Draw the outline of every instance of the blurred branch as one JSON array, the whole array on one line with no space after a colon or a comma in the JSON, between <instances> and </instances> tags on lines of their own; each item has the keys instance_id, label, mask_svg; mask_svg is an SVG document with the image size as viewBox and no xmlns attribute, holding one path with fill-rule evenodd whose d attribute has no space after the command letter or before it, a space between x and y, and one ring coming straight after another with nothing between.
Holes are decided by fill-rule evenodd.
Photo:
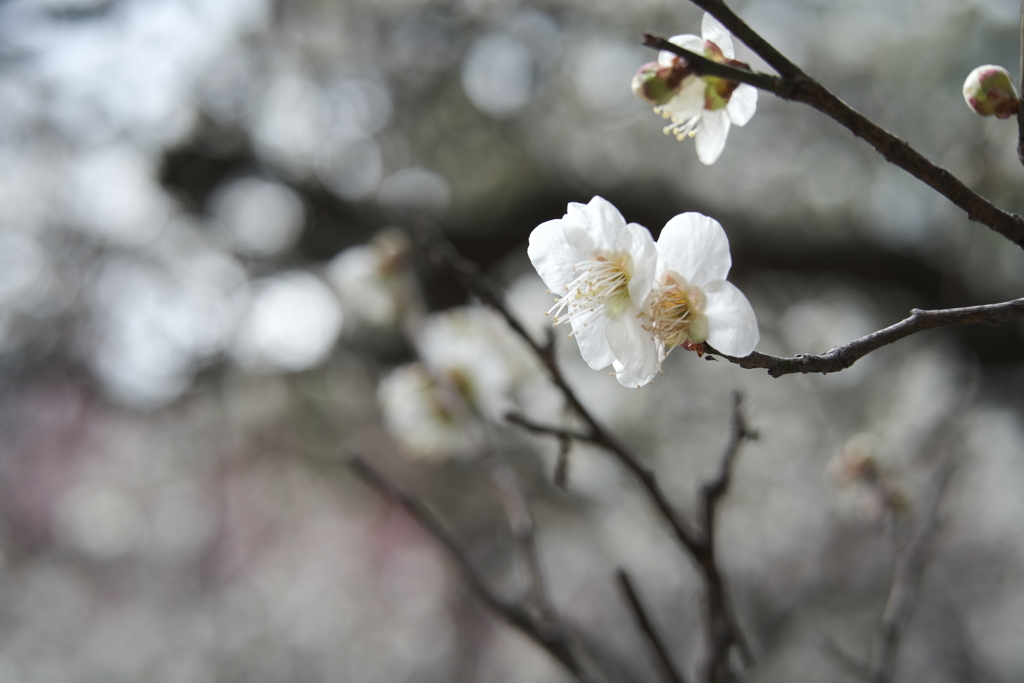
<instances>
[{"instance_id":1,"label":"blurred branch","mask_svg":"<svg viewBox=\"0 0 1024 683\"><path fill-rule=\"evenodd\" d=\"M802 355L794 357L778 357L756 352L742 358L733 357L721 353L709 346L708 352L747 369L767 369L770 376L775 377L797 373L816 373L827 374L841 371L851 366L865 355L919 331L947 326L965 324L996 324L1012 320L1024 318L1024 298L1007 302L969 307L935 310L913 309L909 317L897 323L819 355Z\"/></svg>"},{"instance_id":2,"label":"blurred branch","mask_svg":"<svg viewBox=\"0 0 1024 683\"><path fill-rule=\"evenodd\" d=\"M961 400L949 410L946 418L938 421L921 448L921 454L937 460L925 496L922 519L906 544L897 551L896 564L869 662L863 662L847 654L826 636L821 644L836 662L867 683L892 683L903 635L910 620L927 563L939 531L939 510L956 466L956 460L947 452L958 426L958 418L965 413L977 388L975 377L965 382ZM878 485L878 473L871 476Z\"/></svg>"},{"instance_id":3,"label":"blurred branch","mask_svg":"<svg viewBox=\"0 0 1024 683\"><path fill-rule=\"evenodd\" d=\"M1020 35L1019 84L1018 93L1024 94L1024 0L1022 0L1021 6L1020 23ZM1018 140L1017 153L1019 161L1024 165L1024 110L1024 106L1018 106L1017 116L1018 126ZM1024 105L1024 101L1020 101L1018 105Z\"/></svg>"},{"instance_id":4,"label":"blurred branch","mask_svg":"<svg viewBox=\"0 0 1024 683\"><path fill-rule=\"evenodd\" d=\"M787 59L769 43L747 25L722 0L690 0L717 18L732 33L780 73L781 77L726 67L671 43L663 38L645 33L643 44L661 50L667 50L688 60L696 73L716 76L746 83L774 94L782 99L806 104L826 115L869 144L889 162L903 169L941 194L967 213L969 219L981 223L1019 246L1024 248L1024 219L999 208L971 189L950 172L930 161L905 142L855 110Z\"/></svg>"},{"instance_id":5,"label":"blurred branch","mask_svg":"<svg viewBox=\"0 0 1024 683\"><path fill-rule=\"evenodd\" d=\"M648 640L659 662L664 679L670 683L687 683L685 677L677 669L663 640L658 633L651 620L636 591L628 574L621 567L616 573L618 583L631 608L638 625Z\"/></svg>"},{"instance_id":6,"label":"blurred branch","mask_svg":"<svg viewBox=\"0 0 1024 683\"><path fill-rule=\"evenodd\" d=\"M934 477L921 526L897 561L892 583L883 614L870 665L871 679L877 683L891 683L894 679L895 665L904 630L910 619L929 556L939 529L938 512L955 467L948 459L940 465Z\"/></svg>"},{"instance_id":7,"label":"blurred branch","mask_svg":"<svg viewBox=\"0 0 1024 683\"><path fill-rule=\"evenodd\" d=\"M501 493L513 535L519 550L518 554L522 561L526 577L527 593L527 605L535 611L537 617L555 623L559 622L556 613L548 597L546 584L540 564L539 555L535 539L535 524L514 471L498 454L492 453L482 459L481 464Z\"/></svg>"},{"instance_id":8,"label":"blurred branch","mask_svg":"<svg viewBox=\"0 0 1024 683\"><path fill-rule=\"evenodd\" d=\"M504 415L507 421L534 433L555 436L561 439L568 439L588 443L596 443L592 435L585 433L553 426L542 425L532 421L527 418L520 413L515 412L511 412Z\"/></svg>"},{"instance_id":9,"label":"blurred branch","mask_svg":"<svg viewBox=\"0 0 1024 683\"><path fill-rule=\"evenodd\" d=\"M564 491L567 489L570 458L573 444L573 439L566 437L559 438L559 449L553 479L556 486Z\"/></svg>"},{"instance_id":10,"label":"blurred branch","mask_svg":"<svg viewBox=\"0 0 1024 683\"><path fill-rule=\"evenodd\" d=\"M572 647L566 634L558 624L548 620L539 623L522 605L504 600L493 591L468 559L456 540L421 502L414 497L401 491L358 456L352 456L349 461L351 468L360 478L380 495L396 502L431 535L443 546L473 591L486 603L488 607L508 623L546 650L582 683L594 683L595 679L588 673Z\"/></svg>"}]
</instances>

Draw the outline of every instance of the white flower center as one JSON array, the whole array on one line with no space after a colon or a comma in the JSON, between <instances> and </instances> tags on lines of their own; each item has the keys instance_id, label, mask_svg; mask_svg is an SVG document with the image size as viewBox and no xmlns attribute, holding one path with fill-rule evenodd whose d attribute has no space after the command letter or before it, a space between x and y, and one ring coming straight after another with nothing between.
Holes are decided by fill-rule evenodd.
<instances>
[{"instance_id":1,"label":"white flower center","mask_svg":"<svg viewBox=\"0 0 1024 683\"><path fill-rule=\"evenodd\" d=\"M703 313L706 298L699 287L686 285L684 279L682 284L673 276L666 276L666 283L652 288L648 314L650 318L649 329L668 351L686 341L697 343L706 341L707 327L706 319Z\"/></svg>"},{"instance_id":2,"label":"white flower center","mask_svg":"<svg viewBox=\"0 0 1024 683\"><path fill-rule=\"evenodd\" d=\"M627 254L620 254L612 258L598 257L593 260L583 261L574 266L573 271L576 275L567 288L567 293L559 299L549 312L555 316L554 325L569 321L576 327L586 325L603 315L613 317L624 309L629 300L628 286L631 276L631 257Z\"/></svg>"}]
</instances>

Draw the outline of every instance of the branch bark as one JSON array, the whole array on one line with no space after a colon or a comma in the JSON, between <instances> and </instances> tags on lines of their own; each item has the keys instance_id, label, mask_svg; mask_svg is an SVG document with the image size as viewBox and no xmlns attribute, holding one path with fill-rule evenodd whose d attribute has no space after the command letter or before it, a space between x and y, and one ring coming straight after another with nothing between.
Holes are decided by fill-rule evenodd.
<instances>
[{"instance_id":1,"label":"branch bark","mask_svg":"<svg viewBox=\"0 0 1024 683\"><path fill-rule=\"evenodd\" d=\"M886 130L855 110L834 94L790 62L741 20L721 0L691 0L710 13L782 75L778 77L720 65L673 44L663 38L644 33L644 44L660 50L667 50L683 57L692 63L697 74L713 75L745 83L774 94L782 99L804 103L831 118L868 143L889 162L901 168L931 187L967 213L969 219L983 224L1024 249L1024 218L1002 210L971 189L947 170L930 161L904 141ZM1024 121L1019 124L1024 131Z\"/></svg>"},{"instance_id":2,"label":"branch bark","mask_svg":"<svg viewBox=\"0 0 1024 683\"><path fill-rule=\"evenodd\" d=\"M815 373L828 374L838 372L851 366L859 359L876 350L922 330L961 324L995 324L1024 318L1024 298L1001 303L949 309L931 310L913 309L909 317L893 325L832 349L824 354L814 355L809 354L792 357L777 357L755 351L746 357L739 358L725 355L708 346L708 352L746 369L766 369L769 375L776 378L794 373Z\"/></svg>"},{"instance_id":3,"label":"branch bark","mask_svg":"<svg viewBox=\"0 0 1024 683\"><path fill-rule=\"evenodd\" d=\"M939 530L938 511L954 470L954 465L948 460L941 465L936 474L921 526L898 560L876 640L870 667L871 676L875 683L891 683L894 679L895 668L902 637L916 603L917 594L927 563L928 558Z\"/></svg>"}]
</instances>

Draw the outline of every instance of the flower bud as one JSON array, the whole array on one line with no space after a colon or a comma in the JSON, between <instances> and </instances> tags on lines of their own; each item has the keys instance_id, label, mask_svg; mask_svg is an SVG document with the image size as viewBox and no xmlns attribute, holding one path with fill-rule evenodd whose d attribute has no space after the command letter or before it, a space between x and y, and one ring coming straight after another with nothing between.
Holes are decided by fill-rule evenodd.
<instances>
[{"instance_id":1,"label":"flower bud","mask_svg":"<svg viewBox=\"0 0 1024 683\"><path fill-rule=\"evenodd\" d=\"M663 66L656 62L650 62L640 67L632 79L632 90L637 97L646 102L656 106L664 104L670 100L678 91L683 79L684 67L676 65L668 66Z\"/></svg>"},{"instance_id":2,"label":"flower bud","mask_svg":"<svg viewBox=\"0 0 1024 683\"><path fill-rule=\"evenodd\" d=\"M1009 74L1003 67L992 65L984 65L974 69L967 78L963 87L964 97L970 108L982 117L994 115L998 118L1005 119L1017 113L1019 108L1019 98Z\"/></svg>"}]
</instances>

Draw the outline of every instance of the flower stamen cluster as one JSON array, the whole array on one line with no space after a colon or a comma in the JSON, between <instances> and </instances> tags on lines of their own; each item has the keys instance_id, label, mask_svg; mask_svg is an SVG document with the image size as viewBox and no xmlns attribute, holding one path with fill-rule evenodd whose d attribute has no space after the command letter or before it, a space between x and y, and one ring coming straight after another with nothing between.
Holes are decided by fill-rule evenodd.
<instances>
[{"instance_id":1,"label":"flower stamen cluster","mask_svg":"<svg viewBox=\"0 0 1024 683\"><path fill-rule=\"evenodd\" d=\"M569 322L575 326L585 326L603 315L616 315L627 306L629 299L628 285L630 280L629 254L620 254L610 259L600 255L592 260L583 261L572 268L577 277L569 284L567 294L561 297L548 313L554 315L554 324Z\"/></svg>"},{"instance_id":2,"label":"flower stamen cluster","mask_svg":"<svg viewBox=\"0 0 1024 683\"><path fill-rule=\"evenodd\" d=\"M697 287L688 287L676 281L672 276L667 276L667 283L653 288L650 297L648 311L650 319L650 330L667 351L686 342L701 343L706 340L707 326L703 315L704 301L703 292Z\"/></svg>"}]
</instances>

